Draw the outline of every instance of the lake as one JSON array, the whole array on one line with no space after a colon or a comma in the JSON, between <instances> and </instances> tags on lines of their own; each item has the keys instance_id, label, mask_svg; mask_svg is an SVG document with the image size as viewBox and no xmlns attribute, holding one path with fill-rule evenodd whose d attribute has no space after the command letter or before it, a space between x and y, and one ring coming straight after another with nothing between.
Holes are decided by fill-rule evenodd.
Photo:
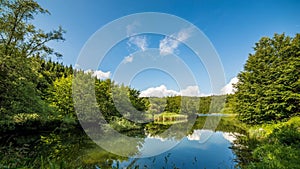
<instances>
[{"instance_id":1,"label":"lake","mask_svg":"<svg viewBox=\"0 0 300 169\"><path fill-rule=\"evenodd\" d=\"M173 125L167 125L151 123L146 125L144 129L139 131L129 131L126 133L132 137L137 137L139 141L132 154L128 157L124 157L107 152L96 144L84 134L80 131L76 132L58 133L43 133L31 135L26 135L11 137L6 137L2 136L1 143L1 150L9 155L8 151L16 151L15 154L26 157L32 157L25 163L30 163L34 166L39 166L41 162L45 161L51 163L55 166L65 166L61 168L75 168L79 167L86 168L194 168L198 169L207 168L211 169L218 168L234 168L237 164L236 155L232 148L237 138L244 131L231 122L232 117L220 117L214 116L221 119L215 131L205 129L206 116L199 116L195 122L189 130L184 132L176 128L167 134L164 133ZM181 128L184 124L173 124L177 126ZM122 147L131 147L127 145L118 145ZM8 142L12 142L10 148Z\"/></svg>"},{"instance_id":2,"label":"lake","mask_svg":"<svg viewBox=\"0 0 300 169\"><path fill-rule=\"evenodd\" d=\"M200 130L194 130L192 134L179 141L172 139L165 139L157 137L149 137L145 138L144 148L148 151L161 148L161 146L167 146L170 144L178 144L168 151L161 154L153 157L136 159L134 157L122 162L115 161L113 166L117 166L123 168L130 166L134 167L137 166L144 168L210 168L234 168L235 164L234 160L235 156L231 149L229 149L232 143L235 138L232 134L225 132L214 132L211 137L207 142L203 143L199 142L201 133L208 132L212 131Z\"/></svg>"}]
</instances>

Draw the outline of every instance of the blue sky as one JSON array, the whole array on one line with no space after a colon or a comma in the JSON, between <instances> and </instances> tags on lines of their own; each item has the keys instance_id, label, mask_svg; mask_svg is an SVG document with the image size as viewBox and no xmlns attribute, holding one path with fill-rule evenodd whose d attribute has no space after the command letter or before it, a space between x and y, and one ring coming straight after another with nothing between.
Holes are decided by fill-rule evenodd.
<instances>
[{"instance_id":1,"label":"blue sky","mask_svg":"<svg viewBox=\"0 0 300 169\"><path fill-rule=\"evenodd\" d=\"M273 36L274 33L285 33L292 36L300 32L300 1L278 0L204 0L191 0L187 1L171 0L111 0L107 1L99 0L91 0L87 1L81 0L51 0L45 1L40 0L39 3L51 12L50 16L43 15L36 17L35 24L40 28L47 30L51 30L61 25L67 32L65 36L66 41L62 43L51 43L50 45L63 54L63 63L67 65L71 64L75 65L78 56L83 46L90 37L99 29L110 22L124 16L131 14L145 12L160 12L174 15L184 19L190 22L196 26L206 35L213 45L219 55L224 69L226 82L227 83L239 73L243 68L249 53L253 52L252 48L257 41L263 36ZM113 77L116 68L123 62L125 57L130 60L131 53L143 50L142 48L159 48L160 43L165 37L161 35L154 35L149 34L137 37L145 44L138 45L134 42L130 44L130 39L125 39L114 47L107 55L101 64L99 68L104 74L101 75ZM179 87L174 78L164 72L153 69L154 70L147 70L136 75L130 82L131 86L141 90L146 90L150 88L154 91L157 86L161 90L172 92L187 88L188 84ZM196 60L195 54L188 49L184 44L180 44L176 49L175 53L185 62L194 74L199 87L202 94L207 94L212 92L210 86L209 77L202 63Z\"/></svg>"}]
</instances>

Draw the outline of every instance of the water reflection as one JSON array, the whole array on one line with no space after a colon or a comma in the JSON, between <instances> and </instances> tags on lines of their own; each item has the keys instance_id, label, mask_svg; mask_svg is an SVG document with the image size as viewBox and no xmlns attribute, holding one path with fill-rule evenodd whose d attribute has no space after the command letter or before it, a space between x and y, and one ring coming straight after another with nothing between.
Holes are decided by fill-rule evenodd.
<instances>
[{"instance_id":1,"label":"water reflection","mask_svg":"<svg viewBox=\"0 0 300 169\"><path fill-rule=\"evenodd\" d=\"M235 156L233 152L229 148L232 142L235 137L230 133L216 132L205 130L194 130L192 134L187 136L180 141L173 139L169 139L156 137L146 138L143 146L144 150L142 153L149 153L146 151L153 151L153 149L158 149L162 146L166 146L169 144L179 144L173 148L168 151L153 157L147 158L137 158L133 157L128 160L124 162L118 163L118 167L123 168L123 167L142 168L198 168L234 168L236 163L234 162ZM202 133L213 132L211 137L204 143L200 143ZM114 166L117 166L117 161L115 161Z\"/></svg>"},{"instance_id":2,"label":"water reflection","mask_svg":"<svg viewBox=\"0 0 300 169\"><path fill-rule=\"evenodd\" d=\"M164 135L163 133L171 126L158 124L148 124L146 132L147 134L141 147L139 147L139 154L131 157L127 160L122 162L115 160L112 166L118 168L195 168L234 168L237 163L235 162L236 156L231 148L234 142L237 138L236 135L240 135L238 132L242 130L237 127L233 127L228 117L223 117L216 131L202 129L206 117L198 117L192 129L181 134L186 136L180 137L176 136L177 133ZM155 156L144 158L139 158L141 157L150 155L160 151L162 149L169 150ZM206 135L210 135L209 139L202 140L203 136L206 139ZM181 125L176 126L180 127Z\"/></svg>"},{"instance_id":3,"label":"water reflection","mask_svg":"<svg viewBox=\"0 0 300 169\"><path fill-rule=\"evenodd\" d=\"M237 139L236 134L237 136L237 133L223 132L214 132L210 130L194 130L193 133L187 136L187 139L193 141L200 141L201 139L201 134L202 136L208 133L211 134L217 133L221 133L224 139L228 140L231 144L232 143Z\"/></svg>"},{"instance_id":4,"label":"water reflection","mask_svg":"<svg viewBox=\"0 0 300 169\"><path fill-rule=\"evenodd\" d=\"M1 141L3 146L0 149L2 154L9 154L9 151L17 151L10 155L17 154L23 157L27 157L33 159L29 163L33 166L39 167L41 163L49 162L60 165L62 161L66 168L94 168L96 166L102 169L109 168L194 168L198 169L207 168L233 168L237 163L235 162L236 156L230 147L238 141L240 134L243 134L243 130L235 125L230 117L222 117L215 131L203 129L206 117L198 117L194 125L186 127L188 124L181 124L167 125L150 123L144 126L143 130L137 131L128 131L125 135L138 137L139 142L134 142L130 145L126 145L122 144L122 139L118 140L119 145L111 145L124 148L122 149L129 149L132 154L128 157L123 157L107 152L96 144L82 132L58 133L43 133L34 137L31 135L21 137L19 136L8 139L14 141L11 147L8 147L7 139L2 136L4 140ZM202 137L206 134L212 135L206 141L202 141ZM25 144L32 145L29 149L23 149ZM172 126L172 130L167 130ZM159 153L162 149L164 153ZM147 157L154 154L156 156ZM21 149L22 152L16 152Z\"/></svg>"}]
</instances>

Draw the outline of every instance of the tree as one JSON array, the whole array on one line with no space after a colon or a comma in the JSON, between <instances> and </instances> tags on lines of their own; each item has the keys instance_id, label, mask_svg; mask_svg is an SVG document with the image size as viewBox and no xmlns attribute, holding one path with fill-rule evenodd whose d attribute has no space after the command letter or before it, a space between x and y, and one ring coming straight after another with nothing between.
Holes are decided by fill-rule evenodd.
<instances>
[{"instance_id":1,"label":"tree","mask_svg":"<svg viewBox=\"0 0 300 169\"><path fill-rule=\"evenodd\" d=\"M271 121L283 120L300 113L300 108L300 34L297 34L294 38L280 34L275 34L273 38L264 37L254 46L255 54L250 54L242 72L238 76L239 81L236 85L235 101L234 105L234 111L238 112L240 120L247 123L256 124Z\"/></svg>"},{"instance_id":2,"label":"tree","mask_svg":"<svg viewBox=\"0 0 300 169\"><path fill-rule=\"evenodd\" d=\"M141 123L145 121L145 112L147 108L146 105L146 100L143 98L139 98L140 92L134 89L128 88L130 87L122 85L114 85L112 89L112 93L113 103L119 113L121 113L125 118L130 120L134 122L138 122Z\"/></svg>"},{"instance_id":3,"label":"tree","mask_svg":"<svg viewBox=\"0 0 300 169\"><path fill-rule=\"evenodd\" d=\"M198 113L201 114L206 114L210 112L209 109L210 111L211 99L212 99L211 96L206 96L208 97L201 97L199 101L199 108Z\"/></svg>"},{"instance_id":4,"label":"tree","mask_svg":"<svg viewBox=\"0 0 300 169\"><path fill-rule=\"evenodd\" d=\"M39 75L38 71L40 64L33 59L33 56L42 56L52 54L62 56L51 48L47 46L47 42L55 40L64 40L63 36L64 30L60 28L47 33L35 27L30 21L33 20L36 14L44 14L49 12L41 7L39 4L32 0L0 0L0 12L1 10L0 19L0 112L1 118L0 123L13 122L12 117L20 113L36 113L40 114L47 111L47 105L40 97L36 88L38 82L37 80Z\"/></svg>"},{"instance_id":5,"label":"tree","mask_svg":"<svg viewBox=\"0 0 300 169\"><path fill-rule=\"evenodd\" d=\"M51 103L49 104L57 109L60 114L64 116L69 115L75 118L76 117L74 107L72 93L72 84L73 76L71 75L67 77L63 77L55 80L54 84L50 88L50 92L49 90L50 96L46 99Z\"/></svg>"},{"instance_id":6,"label":"tree","mask_svg":"<svg viewBox=\"0 0 300 169\"><path fill-rule=\"evenodd\" d=\"M150 114L152 119L154 119L154 115L157 114L163 113L164 110L166 106L166 98L151 97L147 98L144 99L147 99L147 103L146 104L148 108L147 113Z\"/></svg>"},{"instance_id":7,"label":"tree","mask_svg":"<svg viewBox=\"0 0 300 169\"><path fill-rule=\"evenodd\" d=\"M2 14L0 17L0 25L1 47L4 52L3 53L4 56L10 56L19 57L17 56L29 57L36 54L40 55L43 54L55 54L58 56L62 56L58 53L54 52L54 50L46 45L49 41L58 40L64 40L63 36L64 30L60 27L56 30L46 33L42 30L35 27L35 26L29 22L34 19L34 15L41 14L50 14L48 10L43 9L38 3L32 0L17 0L13 1L7 0L2 0L0 10Z\"/></svg>"},{"instance_id":8,"label":"tree","mask_svg":"<svg viewBox=\"0 0 300 169\"><path fill-rule=\"evenodd\" d=\"M197 114L195 113L198 113L199 108L199 104L200 98L198 97L192 97L182 96L181 100L181 104L180 108L181 106L180 113L182 114L192 116Z\"/></svg>"},{"instance_id":9,"label":"tree","mask_svg":"<svg viewBox=\"0 0 300 169\"><path fill-rule=\"evenodd\" d=\"M166 105L165 110L166 111L175 113L179 113L180 112L181 104L181 96L176 96L172 97L167 97Z\"/></svg>"}]
</instances>

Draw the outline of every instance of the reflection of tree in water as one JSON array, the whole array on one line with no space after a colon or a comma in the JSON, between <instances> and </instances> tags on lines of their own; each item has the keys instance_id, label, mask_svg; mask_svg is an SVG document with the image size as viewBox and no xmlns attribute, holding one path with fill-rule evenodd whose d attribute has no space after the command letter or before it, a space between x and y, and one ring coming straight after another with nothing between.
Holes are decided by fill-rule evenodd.
<instances>
[{"instance_id":1,"label":"reflection of tree in water","mask_svg":"<svg viewBox=\"0 0 300 169\"><path fill-rule=\"evenodd\" d=\"M189 121L186 122L178 123L171 125L166 125L153 123L149 123L145 126L145 130L146 134L150 136L154 136L159 137L165 139L173 139L180 140L188 135L188 132L191 127L192 124L189 123Z\"/></svg>"},{"instance_id":2,"label":"reflection of tree in water","mask_svg":"<svg viewBox=\"0 0 300 169\"><path fill-rule=\"evenodd\" d=\"M94 168L95 165L102 169L108 168L112 168L116 161L117 164L116 164L118 167L118 164L124 162L128 160L128 157L119 156L108 152L98 146L95 146L91 148L86 150L84 153L85 154L82 158L83 165L84 164L88 166L91 166L91 168Z\"/></svg>"},{"instance_id":3,"label":"reflection of tree in water","mask_svg":"<svg viewBox=\"0 0 300 169\"><path fill-rule=\"evenodd\" d=\"M234 142L231 148L237 157L235 160L236 163L237 161L237 167L242 167L254 161L253 157L252 156L252 150L257 146L259 142L255 139L251 139L249 136L245 135L237 135L236 138L237 138Z\"/></svg>"},{"instance_id":4,"label":"reflection of tree in water","mask_svg":"<svg viewBox=\"0 0 300 169\"><path fill-rule=\"evenodd\" d=\"M147 124L145 127L146 134L150 135L151 136L159 136L162 138L175 138L179 140L188 135L193 133L194 130L199 129L203 129L205 123L210 123L210 121L207 122L207 117L197 117L197 118L194 124L189 123L189 121L187 122L170 125L167 125L152 123ZM244 129L240 126L238 124L234 119L234 117L210 117L211 121L220 119L221 118L219 123L214 131L218 131L232 133L238 133L243 134L245 133Z\"/></svg>"},{"instance_id":5,"label":"reflection of tree in water","mask_svg":"<svg viewBox=\"0 0 300 169\"><path fill-rule=\"evenodd\" d=\"M107 167L102 168L111 168L112 162L117 160L122 161L128 160L128 158L115 155L104 150L98 146L80 130L73 130L65 132L58 131L49 133L45 132L41 133L24 133L24 135L19 134L13 135L9 135L8 137L0 136L0 159L8 162L10 167L7 168L19 168L16 166L30 164L30 167L35 168L78 168L82 167L87 168L94 168L96 163Z\"/></svg>"},{"instance_id":6,"label":"reflection of tree in water","mask_svg":"<svg viewBox=\"0 0 300 169\"><path fill-rule=\"evenodd\" d=\"M121 133L113 129L110 125L111 124L101 124L99 127L99 124L89 128L85 128L85 131L90 138L98 145L108 151L121 156L132 156L136 155L139 151L138 147L142 145L144 142L145 135L143 129L135 130L129 130L125 132L121 132Z\"/></svg>"},{"instance_id":7,"label":"reflection of tree in water","mask_svg":"<svg viewBox=\"0 0 300 169\"><path fill-rule=\"evenodd\" d=\"M178 168L186 166L197 168L199 164L199 159L195 156L192 160L188 162L184 161L181 163L176 163L173 158L172 153L168 152L153 157L147 158L142 158L126 159L119 158L120 161L114 161L115 156L103 155L102 157L106 159L111 159L103 162L98 161L99 167L106 168L113 167L119 168L123 165L120 164L125 161L129 163L126 164L127 168L162 168L162 167L169 168ZM148 123L145 127L145 134L153 137L157 137L165 139L175 139L179 141L186 136L190 134L195 130L204 128L203 127L207 117L198 117L196 121L193 125L190 130L187 130L187 124L161 125L163 124ZM241 134L245 134L243 128L233 121L233 117L222 117L219 124L216 129L216 131L226 132L236 134L235 137L242 136ZM238 140L234 142L236 144ZM175 127L171 129L171 127Z\"/></svg>"},{"instance_id":8,"label":"reflection of tree in water","mask_svg":"<svg viewBox=\"0 0 300 169\"><path fill-rule=\"evenodd\" d=\"M41 164L41 158L45 161L49 159L53 163L64 160L64 166L84 166L88 168L94 168L96 164L101 168L120 168L122 162L128 163L129 167L133 168L137 167L141 168L166 167L172 167L174 168L186 165L197 167L198 164L196 156L193 162L189 162L189 164L174 164L173 156L167 152L155 157L147 158L148 162L142 160L137 158L133 159L116 155L108 152L101 148L90 140L87 136L78 130L73 130L70 132L46 134L42 134L43 138L21 137L12 145L16 147L17 143L24 147L23 145L32 142L40 143L37 146L23 155L35 160L30 164L37 165ZM146 125L144 129L127 131L126 135L135 136L141 138L130 144L122 144L124 138L115 138L110 145L119 148L123 148L123 150L121 151L130 152L132 156L136 155L139 151L137 147L145 142L144 141L145 133L150 135L168 139L169 138L180 140L186 136L193 132L193 130L202 129L206 119L206 117L198 117L195 123L190 130L187 130L187 124L182 124L166 125L150 123ZM234 124L231 117L223 117L218 125L216 130L219 131L244 134L242 128L238 127L238 124ZM241 136L234 143L239 149L232 148L238 157L239 162L247 162L249 156L247 154L247 147L250 143ZM91 127L88 131L93 132L93 130L98 130L97 137L103 136L103 131L99 132L99 126L93 128ZM10 140L14 140L12 137ZM26 150L21 150L25 152Z\"/></svg>"},{"instance_id":9,"label":"reflection of tree in water","mask_svg":"<svg viewBox=\"0 0 300 169\"><path fill-rule=\"evenodd\" d=\"M215 131L228 132L236 133L245 134L245 131L242 126L239 125L239 122L234 119L234 117L224 117L216 116L214 117L210 117L211 121L216 120L220 120L215 130ZM205 117L202 116L198 117L193 126L192 131L196 129L203 129L204 125L207 120L208 117Z\"/></svg>"}]
</instances>

